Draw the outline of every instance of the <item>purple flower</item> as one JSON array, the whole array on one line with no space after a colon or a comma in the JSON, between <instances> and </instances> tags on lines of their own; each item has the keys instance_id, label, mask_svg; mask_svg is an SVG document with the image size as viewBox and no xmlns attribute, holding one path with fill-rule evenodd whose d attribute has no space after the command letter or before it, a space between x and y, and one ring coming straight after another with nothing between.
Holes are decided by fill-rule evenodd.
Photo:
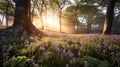
<instances>
[{"instance_id":1,"label":"purple flower","mask_svg":"<svg viewBox=\"0 0 120 67\"><path fill-rule=\"evenodd\" d=\"M104 40L103 43L105 45L107 45L111 42L108 40Z\"/></svg>"},{"instance_id":2,"label":"purple flower","mask_svg":"<svg viewBox=\"0 0 120 67\"><path fill-rule=\"evenodd\" d=\"M45 49L45 48L40 46L39 49L40 51L44 51Z\"/></svg>"},{"instance_id":3,"label":"purple flower","mask_svg":"<svg viewBox=\"0 0 120 67\"><path fill-rule=\"evenodd\" d=\"M7 54L8 53L3 53L3 58L6 58Z\"/></svg>"},{"instance_id":4,"label":"purple flower","mask_svg":"<svg viewBox=\"0 0 120 67\"><path fill-rule=\"evenodd\" d=\"M48 47L50 45L47 43L46 42L45 47Z\"/></svg>"},{"instance_id":5,"label":"purple flower","mask_svg":"<svg viewBox=\"0 0 120 67\"><path fill-rule=\"evenodd\" d=\"M34 63L35 62L34 58L35 60L35 56L33 56L30 58L30 62Z\"/></svg>"},{"instance_id":6,"label":"purple flower","mask_svg":"<svg viewBox=\"0 0 120 67\"><path fill-rule=\"evenodd\" d=\"M52 53L48 51L44 53L44 56L48 57L48 56Z\"/></svg>"},{"instance_id":7,"label":"purple flower","mask_svg":"<svg viewBox=\"0 0 120 67\"><path fill-rule=\"evenodd\" d=\"M65 67L69 67L69 63L68 65L67 63Z\"/></svg>"},{"instance_id":8,"label":"purple flower","mask_svg":"<svg viewBox=\"0 0 120 67\"><path fill-rule=\"evenodd\" d=\"M105 51L107 50L103 50L103 53L107 52Z\"/></svg>"},{"instance_id":9,"label":"purple flower","mask_svg":"<svg viewBox=\"0 0 120 67\"><path fill-rule=\"evenodd\" d=\"M84 67L89 67L89 65L88 61L85 61L84 63Z\"/></svg>"},{"instance_id":10,"label":"purple flower","mask_svg":"<svg viewBox=\"0 0 120 67\"><path fill-rule=\"evenodd\" d=\"M78 52L78 56L82 55L81 54L79 50Z\"/></svg>"},{"instance_id":11,"label":"purple flower","mask_svg":"<svg viewBox=\"0 0 120 67\"><path fill-rule=\"evenodd\" d=\"M36 63L32 63L33 65L33 67L38 67L40 66Z\"/></svg>"},{"instance_id":12,"label":"purple flower","mask_svg":"<svg viewBox=\"0 0 120 67\"><path fill-rule=\"evenodd\" d=\"M79 47L80 51L83 49L83 46L81 46Z\"/></svg>"},{"instance_id":13,"label":"purple flower","mask_svg":"<svg viewBox=\"0 0 120 67\"><path fill-rule=\"evenodd\" d=\"M109 53L113 56L116 54L113 52Z\"/></svg>"},{"instance_id":14,"label":"purple flower","mask_svg":"<svg viewBox=\"0 0 120 67\"><path fill-rule=\"evenodd\" d=\"M71 64L75 64L76 62L76 57L75 59L74 56L70 62Z\"/></svg>"},{"instance_id":15,"label":"purple flower","mask_svg":"<svg viewBox=\"0 0 120 67\"><path fill-rule=\"evenodd\" d=\"M69 50L67 53L69 58L73 57L75 55Z\"/></svg>"}]
</instances>

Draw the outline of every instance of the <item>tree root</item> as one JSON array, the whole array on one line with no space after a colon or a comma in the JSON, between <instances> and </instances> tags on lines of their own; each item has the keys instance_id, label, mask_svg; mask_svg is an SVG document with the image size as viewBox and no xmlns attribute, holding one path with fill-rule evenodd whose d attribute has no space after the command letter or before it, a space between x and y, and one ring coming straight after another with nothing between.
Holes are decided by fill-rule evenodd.
<instances>
[{"instance_id":1,"label":"tree root","mask_svg":"<svg viewBox=\"0 0 120 67\"><path fill-rule=\"evenodd\" d=\"M43 34L44 33L40 31L35 27L31 27L31 29L29 30L24 29L24 27L20 26L15 26L17 27L13 26L11 27L7 27L9 28L4 29L1 31L0 32L0 41L10 39L8 40L13 40L17 38L21 39L25 39L23 40L28 39L30 38L28 37L34 37L32 38L36 37L40 39L41 37L42 39Z\"/></svg>"}]
</instances>

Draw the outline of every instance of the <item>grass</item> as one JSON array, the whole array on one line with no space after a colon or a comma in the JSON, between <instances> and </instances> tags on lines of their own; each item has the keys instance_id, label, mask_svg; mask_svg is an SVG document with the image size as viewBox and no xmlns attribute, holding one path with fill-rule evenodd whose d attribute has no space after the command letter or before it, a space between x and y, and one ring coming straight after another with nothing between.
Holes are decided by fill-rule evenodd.
<instances>
[{"instance_id":1,"label":"grass","mask_svg":"<svg viewBox=\"0 0 120 67\"><path fill-rule=\"evenodd\" d=\"M103 36L96 34L83 35L73 34L66 34L62 33L62 34L56 32L52 33L51 32L49 33L46 32L47 34L41 39L33 38L35 39L29 40L23 40L19 39L6 41L1 41L0 43L2 48L0 48L0 52L3 58L0 59L0 60L4 65L4 67L42 67L120 67L120 36L118 35L111 35ZM29 41L31 41L30 45L29 42ZM9 43L6 43L7 42Z\"/></svg>"}]
</instances>

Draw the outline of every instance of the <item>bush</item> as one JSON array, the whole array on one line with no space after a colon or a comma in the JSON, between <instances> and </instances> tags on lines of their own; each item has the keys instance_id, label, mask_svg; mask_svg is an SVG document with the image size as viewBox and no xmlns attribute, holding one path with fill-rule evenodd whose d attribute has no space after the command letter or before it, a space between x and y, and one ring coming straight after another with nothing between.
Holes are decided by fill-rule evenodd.
<instances>
[{"instance_id":1,"label":"bush","mask_svg":"<svg viewBox=\"0 0 120 67\"><path fill-rule=\"evenodd\" d=\"M19 56L17 57L13 57L10 59L4 62L4 67L29 67L30 65L30 60L25 56Z\"/></svg>"}]
</instances>

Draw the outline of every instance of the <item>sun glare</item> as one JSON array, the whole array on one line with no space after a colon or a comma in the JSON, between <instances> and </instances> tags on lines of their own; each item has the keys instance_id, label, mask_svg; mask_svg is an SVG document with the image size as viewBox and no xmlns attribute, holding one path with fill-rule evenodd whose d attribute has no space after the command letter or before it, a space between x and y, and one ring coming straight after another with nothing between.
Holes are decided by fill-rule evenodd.
<instances>
[{"instance_id":1,"label":"sun glare","mask_svg":"<svg viewBox=\"0 0 120 67\"><path fill-rule=\"evenodd\" d=\"M52 13L55 13L53 12L48 11L50 12L46 15L47 14L43 14L42 19L44 27L44 29L55 31L59 31L59 19L57 15ZM38 28L41 28L42 26L41 17L39 16L35 16L33 20L33 24Z\"/></svg>"},{"instance_id":2,"label":"sun glare","mask_svg":"<svg viewBox=\"0 0 120 67\"><path fill-rule=\"evenodd\" d=\"M52 17L48 17L47 19L47 23L50 25L53 25L54 19L53 21Z\"/></svg>"},{"instance_id":3,"label":"sun glare","mask_svg":"<svg viewBox=\"0 0 120 67\"><path fill-rule=\"evenodd\" d=\"M46 13L43 13L42 17L41 16L34 16L34 18L33 18L33 23L38 29L42 29L42 27L44 27L44 30L49 30L49 31L57 31L57 32L60 32L60 23L59 23L59 18L58 15L54 13L56 13L51 11L51 12L49 11L46 16ZM67 24L65 24L67 22L66 19L61 19L64 20L63 24L61 25L62 32L66 32L69 33L72 32L72 29L69 28L71 26L67 26ZM41 18L42 18L42 21L41 21ZM43 21L43 23L42 22ZM65 23L64 23L65 22Z\"/></svg>"}]
</instances>

